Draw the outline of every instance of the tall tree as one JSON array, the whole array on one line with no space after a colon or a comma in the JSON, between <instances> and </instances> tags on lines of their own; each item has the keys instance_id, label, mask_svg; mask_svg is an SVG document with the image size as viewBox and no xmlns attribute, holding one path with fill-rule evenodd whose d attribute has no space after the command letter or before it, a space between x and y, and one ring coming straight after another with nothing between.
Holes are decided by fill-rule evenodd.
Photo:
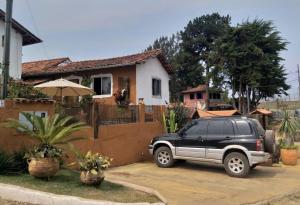
<instances>
[{"instance_id":1,"label":"tall tree","mask_svg":"<svg viewBox=\"0 0 300 205\"><path fill-rule=\"evenodd\" d=\"M226 77L225 81L230 87L232 91L233 104L236 105L236 95L238 95L238 100L239 110L244 113L246 112L246 98L249 98L251 108L256 107L261 99L278 95L286 94L286 91L291 87L286 84L286 73L281 61L283 60L280 56L280 52L286 49L287 42L282 39L272 23L272 22L260 20L255 20L252 22L247 21L233 28L229 29L226 35L216 43L217 51L214 56L214 59L218 59L223 73Z\"/></svg>"},{"instance_id":2,"label":"tall tree","mask_svg":"<svg viewBox=\"0 0 300 205\"><path fill-rule=\"evenodd\" d=\"M181 69L190 68L193 72L190 73L195 77L201 79L204 70L205 75L206 93L210 94L209 93L209 85L212 80L216 81L219 79L211 77L218 77L216 69L217 68L215 60L216 59L211 57L215 49L215 45L217 40L222 37L226 33L230 26L231 17L227 16L222 16L216 12L212 14L205 15L196 18L189 22L188 24L181 33L181 55L185 57L181 62ZM209 99L207 99L206 103L207 109L209 105ZM213 86L219 86L216 82Z\"/></svg>"}]
</instances>

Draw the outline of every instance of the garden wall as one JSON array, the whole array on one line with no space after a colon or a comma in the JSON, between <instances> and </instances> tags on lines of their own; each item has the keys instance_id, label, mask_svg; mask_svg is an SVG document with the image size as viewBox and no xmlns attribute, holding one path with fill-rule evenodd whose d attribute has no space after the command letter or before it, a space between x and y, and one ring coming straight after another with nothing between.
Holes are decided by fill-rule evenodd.
<instances>
[{"instance_id":1,"label":"garden wall","mask_svg":"<svg viewBox=\"0 0 300 205\"><path fill-rule=\"evenodd\" d=\"M53 115L55 108L54 101L48 100L31 100L17 99L15 100L5 100L3 107L0 107L0 122L3 123L9 118L19 119L19 112L36 112L38 113L45 112L49 115ZM16 130L6 128L1 124L0 127L0 149L4 151L11 152L16 151L24 147L27 147L35 143L27 137L15 131Z\"/></svg>"},{"instance_id":2,"label":"garden wall","mask_svg":"<svg viewBox=\"0 0 300 205\"><path fill-rule=\"evenodd\" d=\"M161 121L154 118L150 121L144 105L139 105L138 120L132 123L101 125L93 125L97 126L96 133L94 127L88 127L74 134L74 136L83 136L88 137L88 139L75 142L75 146L80 150L84 152L91 150L94 152L98 152L111 158L113 158L112 166L118 166L133 163L140 161L152 159L148 151L148 146L152 138L163 133L163 129ZM4 108L0 108L0 123L5 122L9 118L19 119L19 112L30 111L38 112L41 111L45 111L50 115L54 114L55 106L53 101L40 101L18 100L6 100ZM34 143L34 141L12 129L10 129L0 126L0 149L4 151L11 152L16 151L25 147L31 147ZM69 161L73 161L75 156L71 153L67 153L70 157ZM163 110L163 106L159 109Z\"/></svg>"}]
</instances>

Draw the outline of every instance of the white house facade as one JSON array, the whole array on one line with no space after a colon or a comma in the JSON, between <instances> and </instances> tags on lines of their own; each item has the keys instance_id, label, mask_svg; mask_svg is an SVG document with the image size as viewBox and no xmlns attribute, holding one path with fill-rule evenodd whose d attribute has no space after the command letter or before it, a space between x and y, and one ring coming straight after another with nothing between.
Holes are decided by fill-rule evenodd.
<instances>
[{"instance_id":1,"label":"white house facade","mask_svg":"<svg viewBox=\"0 0 300 205\"><path fill-rule=\"evenodd\" d=\"M166 105L166 103L169 103L170 96L169 87L169 79L170 81L169 75L161 63L157 58L150 58L143 63L137 64L136 69L136 91L137 103L141 98L146 105Z\"/></svg>"},{"instance_id":2,"label":"white house facade","mask_svg":"<svg viewBox=\"0 0 300 205\"><path fill-rule=\"evenodd\" d=\"M10 68L9 73L10 77L14 78L15 79L21 79L22 69L22 47L24 46L33 44L41 42L41 40L16 21L14 19L12 23L11 36L10 57ZM4 44L5 38L4 40L5 28L5 14L1 9L0 11L0 62L2 65L3 61Z\"/></svg>"}]
</instances>

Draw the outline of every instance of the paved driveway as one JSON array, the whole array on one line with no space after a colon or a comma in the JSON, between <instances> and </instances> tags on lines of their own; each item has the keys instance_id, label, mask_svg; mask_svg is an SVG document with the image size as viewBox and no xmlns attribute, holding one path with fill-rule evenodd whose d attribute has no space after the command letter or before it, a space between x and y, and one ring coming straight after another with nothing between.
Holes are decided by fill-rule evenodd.
<instances>
[{"instance_id":1,"label":"paved driveway","mask_svg":"<svg viewBox=\"0 0 300 205\"><path fill-rule=\"evenodd\" d=\"M273 167L258 167L250 173L249 178L244 179L234 178L227 176L222 166L201 163L189 162L183 163L173 168L159 168L153 163L147 163L138 163L111 169L107 172L107 176L144 186L147 186L157 190L166 198L171 205L226 205L249 204L299 190L300 190L300 165L293 167L287 167L280 165Z\"/></svg>"}]
</instances>

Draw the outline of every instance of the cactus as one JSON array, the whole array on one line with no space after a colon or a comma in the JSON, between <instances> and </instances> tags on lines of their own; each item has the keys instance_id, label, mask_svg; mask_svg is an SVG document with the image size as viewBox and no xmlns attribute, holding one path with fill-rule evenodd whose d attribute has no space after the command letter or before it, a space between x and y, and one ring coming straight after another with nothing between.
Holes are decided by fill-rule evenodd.
<instances>
[{"instance_id":1,"label":"cactus","mask_svg":"<svg viewBox=\"0 0 300 205\"><path fill-rule=\"evenodd\" d=\"M164 113L163 116L163 124L165 131L171 133L175 133L177 131L178 125L176 122L176 115L174 111L172 110L170 110L168 118L167 118Z\"/></svg>"}]
</instances>

